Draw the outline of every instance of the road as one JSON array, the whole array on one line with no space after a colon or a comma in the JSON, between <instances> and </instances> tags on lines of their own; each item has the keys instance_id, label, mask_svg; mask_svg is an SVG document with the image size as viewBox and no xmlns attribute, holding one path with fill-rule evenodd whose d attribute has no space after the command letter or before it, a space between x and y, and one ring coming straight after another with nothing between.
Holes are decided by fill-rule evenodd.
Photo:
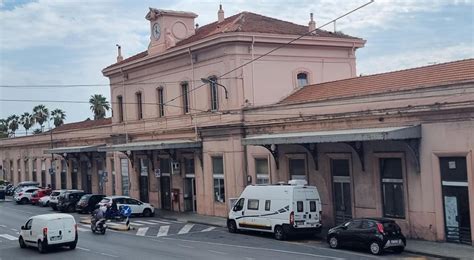
<instances>
[{"instance_id":1,"label":"road","mask_svg":"<svg viewBox=\"0 0 474 260\"><path fill-rule=\"evenodd\" d=\"M0 260L15 259L66 259L70 260L79 259L203 259L237 259L241 260L264 259L324 259L381 259L362 251L334 250L327 247L326 243L317 239L307 240L278 241L269 236L256 233L230 234L225 229L202 225L185 223L158 218L132 218L132 224L137 228L126 232L108 230L105 235L97 235L92 233L87 225L78 224L79 240L76 250L70 250L66 248L53 249L46 254L39 254L35 248L20 249L17 238L19 230L29 217L40 214L53 213L52 209L29 205L18 205L13 202L0 202ZM400 255L386 254L382 258L393 259L426 259L426 258L411 254L404 253ZM78 222L80 217L85 215L73 214Z\"/></svg>"}]
</instances>

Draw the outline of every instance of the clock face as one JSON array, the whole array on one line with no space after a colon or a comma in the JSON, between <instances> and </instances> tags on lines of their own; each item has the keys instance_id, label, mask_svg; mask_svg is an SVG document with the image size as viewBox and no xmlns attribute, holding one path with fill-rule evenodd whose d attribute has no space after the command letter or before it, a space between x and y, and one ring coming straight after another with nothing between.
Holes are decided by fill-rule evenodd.
<instances>
[{"instance_id":1,"label":"clock face","mask_svg":"<svg viewBox=\"0 0 474 260\"><path fill-rule=\"evenodd\" d=\"M152 31L153 36L157 41L160 37L161 33L161 29L159 24L157 23L156 22L153 26Z\"/></svg>"}]
</instances>

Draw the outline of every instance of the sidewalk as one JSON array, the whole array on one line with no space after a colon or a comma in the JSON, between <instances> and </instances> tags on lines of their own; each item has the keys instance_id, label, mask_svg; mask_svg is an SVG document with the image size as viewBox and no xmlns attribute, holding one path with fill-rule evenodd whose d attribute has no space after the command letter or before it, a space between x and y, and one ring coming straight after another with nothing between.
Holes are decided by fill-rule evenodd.
<instances>
[{"instance_id":1,"label":"sidewalk","mask_svg":"<svg viewBox=\"0 0 474 260\"><path fill-rule=\"evenodd\" d=\"M445 259L451 259L474 260L474 247L469 245L456 244L452 243L407 239L407 245L405 249L406 252ZM193 223L202 224L220 227L226 227L226 219L221 217L207 216L194 213L182 213L159 210L157 210L155 216L161 218L186 222ZM324 240L328 230L327 228L323 228L321 235Z\"/></svg>"},{"instance_id":2,"label":"sidewalk","mask_svg":"<svg viewBox=\"0 0 474 260\"><path fill-rule=\"evenodd\" d=\"M178 221L193 223L197 224L201 224L218 227L226 227L226 218L220 217L200 215L195 213L178 212L174 212L156 209L155 216L160 218Z\"/></svg>"}]
</instances>

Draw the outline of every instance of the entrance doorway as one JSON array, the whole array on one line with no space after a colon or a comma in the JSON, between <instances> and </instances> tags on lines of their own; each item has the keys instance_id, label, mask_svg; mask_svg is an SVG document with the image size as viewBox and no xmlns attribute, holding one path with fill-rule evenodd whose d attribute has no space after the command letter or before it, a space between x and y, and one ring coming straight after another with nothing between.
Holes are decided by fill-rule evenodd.
<instances>
[{"instance_id":1,"label":"entrance doorway","mask_svg":"<svg viewBox=\"0 0 474 260\"><path fill-rule=\"evenodd\" d=\"M352 219L352 209L351 186L351 180L350 175L349 160L345 159L331 159L331 172L333 183L333 200L335 215L335 224L337 225L342 223L348 220Z\"/></svg>"},{"instance_id":2,"label":"entrance doorway","mask_svg":"<svg viewBox=\"0 0 474 260\"><path fill-rule=\"evenodd\" d=\"M143 202L149 202L148 183L148 160L146 159L140 159L139 169L140 173L139 184L140 196L140 200Z\"/></svg>"},{"instance_id":3,"label":"entrance doorway","mask_svg":"<svg viewBox=\"0 0 474 260\"><path fill-rule=\"evenodd\" d=\"M160 181L161 191L161 195L162 209L169 210L171 210L171 189L170 191L171 186L170 179L172 177L168 176L161 176Z\"/></svg>"},{"instance_id":4,"label":"entrance doorway","mask_svg":"<svg viewBox=\"0 0 474 260\"><path fill-rule=\"evenodd\" d=\"M81 177L82 191L83 189L85 193L92 193L92 177L89 170L89 166L87 161L81 161Z\"/></svg>"},{"instance_id":5,"label":"entrance doorway","mask_svg":"<svg viewBox=\"0 0 474 260\"><path fill-rule=\"evenodd\" d=\"M471 229L469 203L469 195L466 162L466 157L440 157L440 165L442 185L442 190L444 213L446 241L449 242L472 244L471 237Z\"/></svg>"},{"instance_id":6,"label":"entrance doorway","mask_svg":"<svg viewBox=\"0 0 474 260\"><path fill-rule=\"evenodd\" d=\"M184 179L184 210L187 211L191 212L195 212L197 207L196 200L196 199L195 178L190 176Z\"/></svg>"}]
</instances>

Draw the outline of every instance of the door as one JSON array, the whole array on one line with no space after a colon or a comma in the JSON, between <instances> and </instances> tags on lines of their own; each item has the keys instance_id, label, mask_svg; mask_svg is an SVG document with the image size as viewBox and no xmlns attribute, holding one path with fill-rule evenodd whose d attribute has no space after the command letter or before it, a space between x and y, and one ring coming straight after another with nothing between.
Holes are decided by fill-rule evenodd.
<instances>
[{"instance_id":1,"label":"door","mask_svg":"<svg viewBox=\"0 0 474 260\"><path fill-rule=\"evenodd\" d=\"M184 181L184 209L185 211L194 212L196 211L196 203L195 194L196 196L195 189L195 179L193 178L185 178Z\"/></svg>"},{"instance_id":2,"label":"door","mask_svg":"<svg viewBox=\"0 0 474 260\"><path fill-rule=\"evenodd\" d=\"M235 204L230 214L230 219L234 219L238 227L242 228L242 224L243 222L245 223L244 215L245 213L244 206L245 200L244 198L240 198Z\"/></svg>"},{"instance_id":3,"label":"door","mask_svg":"<svg viewBox=\"0 0 474 260\"><path fill-rule=\"evenodd\" d=\"M149 186L148 177L148 160L146 159L140 159L139 172L140 170L139 186L140 196L140 200L144 202L149 202L149 195L148 184Z\"/></svg>"},{"instance_id":4,"label":"door","mask_svg":"<svg viewBox=\"0 0 474 260\"><path fill-rule=\"evenodd\" d=\"M331 171L333 182L333 202L335 214L335 224L338 225L348 220L352 219L352 209L351 186L351 180L350 175L349 160L345 159L331 159Z\"/></svg>"},{"instance_id":5,"label":"door","mask_svg":"<svg viewBox=\"0 0 474 260\"><path fill-rule=\"evenodd\" d=\"M29 244L30 245L36 245L36 242L34 238L33 240L32 227L33 219L29 219L24 226L24 229L21 230L21 234L25 243Z\"/></svg>"},{"instance_id":6,"label":"door","mask_svg":"<svg viewBox=\"0 0 474 260\"><path fill-rule=\"evenodd\" d=\"M170 176L161 176L160 182L161 190L161 195L162 209L169 210L171 210L171 203Z\"/></svg>"},{"instance_id":7,"label":"door","mask_svg":"<svg viewBox=\"0 0 474 260\"><path fill-rule=\"evenodd\" d=\"M466 162L466 157L440 157L440 165L442 184L442 192L444 208L445 231L446 241L449 242L472 244L471 237L471 229L469 203L469 195Z\"/></svg>"},{"instance_id":8,"label":"door","mask_svg":"<svg viewBox=\"0 0 474 260\"><path fill-rule=\"evenodd\" d=\"M81 176L82 190L83 190L87 193L91 193L92 182L91 177L92 177L89 172L88 162L84 161L81 161Z\"/></svg>"}]
</instances>

